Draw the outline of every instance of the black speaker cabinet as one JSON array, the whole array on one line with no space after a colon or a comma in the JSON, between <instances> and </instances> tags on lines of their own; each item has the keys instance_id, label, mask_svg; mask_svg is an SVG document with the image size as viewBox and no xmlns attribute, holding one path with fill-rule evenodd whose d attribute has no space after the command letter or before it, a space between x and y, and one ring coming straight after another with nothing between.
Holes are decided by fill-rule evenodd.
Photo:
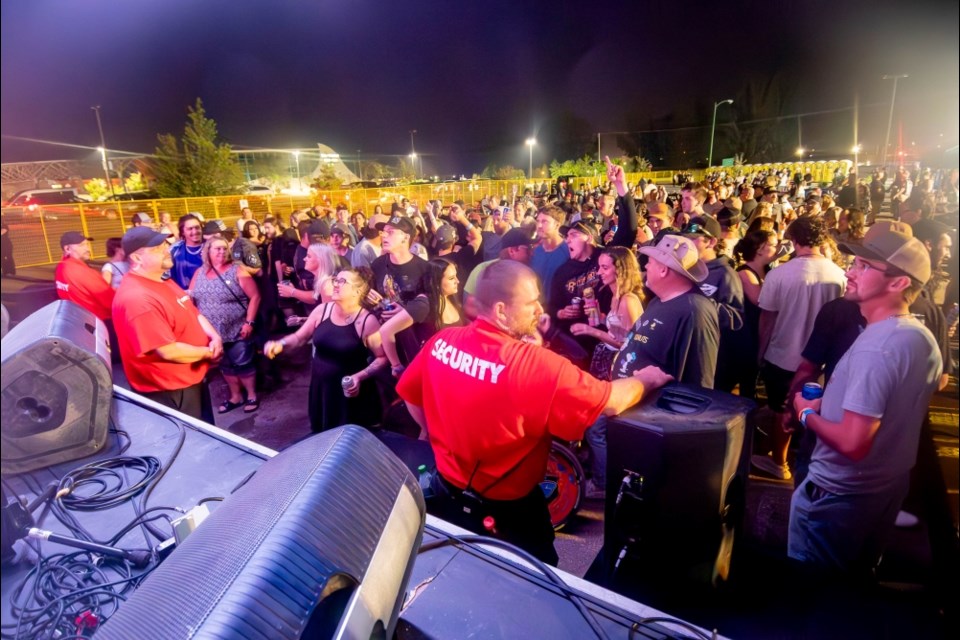
<instances>
[{"instance_id":1,"label":"black speaker cabinet","mask_svg":"<svg viewBox=\"0 0 960 640\"><path fill-rule=\"evenodd\" d=\"M399 459L365 429L350 425L318 434L288 448L264 464L242 488L226 499L142 584L95 635L100 640L147 638L154 640L233 638L273 640L304 638L393 638L405 591L423 535L425 505L418 481Z\"/></svg>"},{"instance_id":2,"label":"black speaker cabinet","mask_svg":"<svg viewBox=\"0 0 960 640\"><path fill-rule=\"evenodd\" d=\"M71 302L58 300L31 314L4 337L2 343L2 421L0 425L0 467L3 473L19 473L91 455L106 443L113 386L108 334L105 325L90 312Z\"/></svg>"},{"instance_id":3,"label":"black speaker cabinet","mask_svg":"<svg viewBox=\"0 0 960 640\"><path fill-rule=\"evenodd\" d=\"M652 398L609 421L607 439L608 453L604 543L604 557L607 571L618 571L658 582L665 580L714 580L727 577L734 533L742 517L750 450L753 402L727 393L674 383L658 391ZM624 577L613 575L612 584Z\"/></svg>"}]
</instances>

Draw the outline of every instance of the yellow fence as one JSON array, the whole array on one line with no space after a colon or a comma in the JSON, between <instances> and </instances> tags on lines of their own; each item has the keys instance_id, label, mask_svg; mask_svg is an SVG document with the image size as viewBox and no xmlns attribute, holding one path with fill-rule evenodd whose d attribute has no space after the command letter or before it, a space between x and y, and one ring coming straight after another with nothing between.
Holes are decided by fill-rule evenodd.
<instances>
[{"instance_id":1,"label":"yellow fence","mask_svg":"<svg viewBox=\"0 0 960 640\"><path fill-rule=\"evenodd\" d=\"M17 265L26 267L53 263L60 259L59 237L66 231L76 230L94 238L94 258L105 258L105 243L108 238L121 236L130 226L133 213L146 212L158 223L166 212L174 223L187 212L198 212L206 219L221 218L229 225L234 224L244 204L253 210L256 220L272 215L286 219L293 211L319 205L332 207L342 202L353 212L359 210L370 216L379 204L388 214L392 204L404 198L423 206L427 201L438 199L446 203L458 200L474 204L484 198L509 199L514 189L521 193L527 188L538 189L543 182L552 183L552 179L538 180L484 180L408 185L384 188L330 190L303 196L230 196L53 205L33 209L16 207L3 209L3 219L8 226ZM746 173L763 169L786 168L792 171L813 172L815 180L827 182L832 179L837 162L791 163L722 168L729 174ZM672 170L627 174L628 182L635 183L642 179L659 183L671 183L675 174ZM594 187L606 182L606 176L575 178L571 180L574 189ZM690 171L694 180L704 179L705 170Z\"/></svg>"}]
</instances>

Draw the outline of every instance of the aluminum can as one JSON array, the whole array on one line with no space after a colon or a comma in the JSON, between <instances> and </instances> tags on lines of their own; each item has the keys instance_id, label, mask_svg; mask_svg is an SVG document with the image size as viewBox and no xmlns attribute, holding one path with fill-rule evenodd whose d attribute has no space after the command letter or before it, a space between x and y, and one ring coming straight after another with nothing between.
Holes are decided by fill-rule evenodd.
<instances>
[{"instance_id":1,"label":"aluminum can","mask_svg":"<svg viewBox=\"0 0 960 640\"><path fill-rule=\"evenodd\" d=\"M805 383L802 389L802 397L807 400L811 400L821 398L823 395L823 387L818 383L808 382L810 383Z\"/></svg>"},{"instance_id":2,"label":"aluminum can","mask_svg":"<svg viewBox=\"0 0 960 640\"><path fill-rule=\"evenodd\" d=\"M344 376L341 381L342 388L345 394L347 393L349 389L353 386L353 380L351 376Z\"/></svg>"}]
</instances>

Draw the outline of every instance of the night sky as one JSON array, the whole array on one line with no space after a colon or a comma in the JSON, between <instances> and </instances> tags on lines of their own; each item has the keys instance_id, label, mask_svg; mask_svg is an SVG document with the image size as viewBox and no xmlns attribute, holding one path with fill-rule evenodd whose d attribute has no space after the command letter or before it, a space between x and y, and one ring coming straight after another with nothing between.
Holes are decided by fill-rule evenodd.
<instances>
[{"instance_id":1,"label":"night sky","mask_svg":"<svg viewBox=\"0 0 960 640\"><path fill-rule=\"evenodd\" d=\"M958 125L958 3L952 1L893 1L609 2L296 0L11 0L2 2L2 161L7 162L80 157L89 150L21 142L15 136L93 147L100 143L91 106L101 105L108 148L152 153L158 132L181 133L188 107L200 96L225 140L238 147L309 148L322 141L342 153L387 156L409 153L411 128L427 172L470 173L490 162L527 167L526 137L537 135L535 165L552 159L559 130L601 131L708 124L713 101L738 96L747 82L779 74L784 88L782 114L844 109L860 97L860 140L881 144L892 87L882 74L909 73L899 84L897 122L903 121L906 136L920 144L956 145ZM846 149L851 112L805 118L804 145Z\"/></svg>"}]
</instances>

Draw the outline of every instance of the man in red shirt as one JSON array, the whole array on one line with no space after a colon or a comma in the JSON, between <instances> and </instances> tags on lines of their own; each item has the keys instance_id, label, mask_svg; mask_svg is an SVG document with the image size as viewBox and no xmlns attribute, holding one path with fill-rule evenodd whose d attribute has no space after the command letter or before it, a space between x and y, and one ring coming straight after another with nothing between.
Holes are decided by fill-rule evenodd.
<instances>
[{"instance_id":1,"label":"man in red shirt","mask_svg":"<svg viewBox=\"0 0 960 640\"><path fill-rule=\"evenodd\" d=\"M207 319L200 314L189 296L173 280L163 280L162 276L172 265L170 246L166 241L169 235L141 226L128 230L122 238L122 246L132 266L117 290L113 305L113 316L125 373L133 389L155 401L200 419L204 418L203 379L211 363L221 356L223 347L220 336Z\"/></svg>"},{"instance_id":2,"label":"man in red shirt","mask_svg":"<svg viewBox=\"0 0 960 640\"><path fill-rule=\"evenodd\" d=\"M479 278L475 295L480 313L470 326L445 329L431 338L400 379L397 390L433 448L440 478L430 512L455 524L483 534L495 534L553 565L558 560L546 499L539 485L544 478L552 437L576 441L601 414L617 415L671 379L653 365L638 371L632 377L611 382L597 380L563 358L538 345L538 324L543 313L536 273L521 263L506 259L490 265ZM493 517L493 523L482 523L485 516Z\"/></svg>"},{"instance_id":3,"label":"man in red shirt","mask_svg":"<svg viewBox=\"0 0 960 640\"><path fill-rule=\"evenodd\" d=\"M103 321L109 320L111 316L111 307L114 297L114 290L104 280L100 272L89 267L86 263L91 257L91 239L76 231L68 231L61 236L60 243L63 253L62 259L55 269L55 281L59 298L73 302L86 309Z\"/></svg>"}]
</instances>

